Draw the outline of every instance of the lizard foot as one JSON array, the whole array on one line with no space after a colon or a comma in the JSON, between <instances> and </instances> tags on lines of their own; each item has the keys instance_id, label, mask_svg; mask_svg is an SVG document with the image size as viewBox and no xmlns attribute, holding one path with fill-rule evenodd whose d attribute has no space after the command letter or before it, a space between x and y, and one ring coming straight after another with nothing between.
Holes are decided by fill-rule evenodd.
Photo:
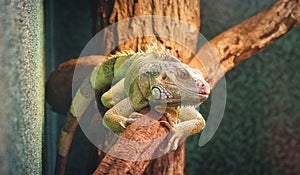
<instances>
[{"instance_id":1,"label":"lizard foot","mask_svg":"<svg viewBox=\"0 0 300 175\"><path fill-rule=\"evenodd\" d=\"M171 129L169 135L170 133L170 137L168 139L166 148L163 151L167 153L168 152L176 150L180 144L181 142L182 144L182 140L186 138L185 137L181 130L180 132L176 127L175 127Z\"/></svg>"},{"instance_id":2,"label":"lizard foot","mask_svg":"<svg viewBox=\"0 0 300 175\"><path fill-rule=\"evenodd\" d=\"M132 113L128 116L127 121L126 119L127 124L131 124L137 120L138 118L146 116L137 112L134 112Z\"/></svg>"},{"instance_id":3,"label":"lizard foot","mask_svg":"<svg viewBox=\"0 0 300 175\"><path fill-rule=\"evenodd\" d=\"M161 123L170 130L174 129L174 128L177 123L176 119L174 119L174 117L169 113L165 113L164 115L167 119L167 121L160 121L160 123Z\"/></svg>"}]
</instances>

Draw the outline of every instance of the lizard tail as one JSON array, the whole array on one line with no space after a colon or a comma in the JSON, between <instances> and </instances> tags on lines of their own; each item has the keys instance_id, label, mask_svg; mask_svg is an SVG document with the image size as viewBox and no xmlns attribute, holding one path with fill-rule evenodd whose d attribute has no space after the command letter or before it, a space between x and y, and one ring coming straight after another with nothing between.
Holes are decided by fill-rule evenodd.
<instances>
[{"instance_id":1,"label":"lizard tail","mask_svg":"<svg viewBox=\"0 0 300 175\"><path fill-rule=\"evenodd\" d=\"M61 132L60 138L58 146L58 151L56 159L55 175L62 175L64 174L67 161L67 159L70 148L73 138L75 132L78 125L78 121L76 117L70 112L68 112L66 120L64 124L64 126Z\"/></svg>"},{"instance_id":2,"label":"lizard tail","mask_svg":"<svg viewBox=\"0 0 300 175\"><path fill-rule=\"evenodd\" d=\"M75 132L78 125L80 119L85 111L87 107L91 102L95 95L94 93L94 89L91 85L90 80L90 78L86 78L74 97L72 101L72 103L65 120L61 133L59 140L58 151L56 161L56 165L55 174L58 175L63 175L64 173L68 155L73 138Z\"/></svg>"},{"instance_id":3,"label":"lizard tail","mask_svg":"<svg viewBox=\"0 0 300 175\"><path fill-rule=\"evenodd\" d=\"M65 122L61 132L58 148L58 152L57 157L55 174L59 175L63 175L65 170L68 155L73 138L80 119L88 106L91 102L95 96L95 91L99 92L105 89L105 87L111 84L113 79L118 80L123 78L127 67L123 65L123 68L119 68L122 64L130 58L134 54L130 52L126 53L121 53L110 57L100 65L95 67L90 76L85 79L73 98L72 103ZM114 77L114 71L118 72L117 69L120 73L119 77ZM132 62L128 62L129 65Z\"/></svg>"}]
</instances>

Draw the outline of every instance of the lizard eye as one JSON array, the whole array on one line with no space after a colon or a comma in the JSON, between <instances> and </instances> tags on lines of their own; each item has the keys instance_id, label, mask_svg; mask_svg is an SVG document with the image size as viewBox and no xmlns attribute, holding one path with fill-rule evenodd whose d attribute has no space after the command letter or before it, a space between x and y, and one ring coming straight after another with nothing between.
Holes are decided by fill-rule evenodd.
<instances>
[{"instance_id":1,"label":"lizard eye","mask_svg":"<svg viewBox=\"0 0 300 175\"><path fill-rule=\"evenodd\" d=\"M189 74L185 69L181 69L183 70L180 70L179 75L179 77L185 79L189 78Z\"/></svg>"},{"instance_id":2,"label":"lizard eye","mask_svg":"<svg viewBox=\"0 0 300 175\"><path fill-rule=\"evenodd\" d=\"M160 99L161 95L160 89L156 87L153 87L151 90L151 94L153 98L157 100L158 99Z\"/></svg>"}]
</instances>

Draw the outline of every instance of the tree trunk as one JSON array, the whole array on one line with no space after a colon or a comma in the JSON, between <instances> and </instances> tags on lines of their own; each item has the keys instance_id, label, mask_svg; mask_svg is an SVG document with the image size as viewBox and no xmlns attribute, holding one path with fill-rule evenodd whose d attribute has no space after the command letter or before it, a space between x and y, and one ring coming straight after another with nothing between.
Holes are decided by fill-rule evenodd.
<instances>
[{"instance_id":1,"label":"tree trunk","mask_svg":"<svg viewBox=\"0 0 300 175\"><path fill-rule=\"evenodd\" d=\"M154 0L136 1L132 0L126 1L125 0L113 1L95 0L95 4L97 4L98 8L96 12L97 17L95 22L96 31L98 32L110 25L132 17L145 16L163 16L180 21L189 25L195 30L199 32L200 30L200 0L185 1L179 0ZM157 36L158 33L167 33L169 38L178 38L178 30L183 30L173 25L171 21L163 21L164 25L156 23L154 20L150 22L146 21L136 22L136 25L129 23L128 26L118 26L118 31L117 35L113 35L111 31L104 30L104 33L107 45L105 46L107 50L111 49L111 43L117 42L119 47L115 50L123 51L121 50L132 50L137 51L146 49L146 45L151 45L155 42L158 42L158 45L163 47L169 49L172 54L185 62L194 56L189 51L182 46L161 36ZM124 37L122 33L126 33L126 35L130 35L138 31L146 31L156 37L141 37L130 40L123 43L121 42ZM195 41L190 41L194 33L188 31L184 31L185 40L191 44L195 45Z\"/></svg>"}]
</instances>

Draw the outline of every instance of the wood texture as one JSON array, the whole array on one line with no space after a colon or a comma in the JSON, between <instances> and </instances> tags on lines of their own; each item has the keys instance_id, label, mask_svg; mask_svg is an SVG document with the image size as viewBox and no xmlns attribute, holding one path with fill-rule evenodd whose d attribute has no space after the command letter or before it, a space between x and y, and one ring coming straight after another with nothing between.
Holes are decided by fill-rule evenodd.
<instances>
[{"instance_id":1,"label":"wood texture","mask_svg":"<svg viewBox=\"0 0 300 175\"><path fill-rule=\"evenodd\" d=\"M196 67L204 71L212 87L215 85L218 80L234 67L243 61L262 50L282 36L294 27L300 23L300 0L280 0L270 8L231 28L217 36L211 40L199 50L197 55L204 60L200 63L198 59L194 58L187 63L192 67ZM215 54L211 54L212 48L215 52ZM214 57L214 55L218 56Z\"/></svg>"},{"instance_id":2,"label":"wood texture","mask_svg":"<svg viewBox=\"0 0 300 175\"><path fill-rule=\"evenodd\" d=\"M170 153L165 156L155 159L150 158L161 154L159 150L165 147L167 143L168 136L168 129L166 128L157 120L155 118L159 117L159 114L155 112L151 112L149 113L149 109L144 109L139 113L148 113L145 117L140 118L133 124L129 125L127 129L130 132L125 132L121 134L122 139L119 139L108 153L101 162L96 170L93 175L108 174L167 174L171 175L184 173L184 152L185 144L182 144L177 150ZM162 117L160 121L162 120L166 121L166 117ZM136 141L138 142L131 142Z\"/></svg>"},{"instance_id":3,"label":"wood texture","mask_svg":"<svg viewBox=\"0 0 300 175\"><path fill-rule=\"evenodd\" d=\"M135 123L128 126L129 131L130 130L134 132L124 132L121 136L122 138L118 140L110 150L103 160L94 173L94 175L103 174L143 174L145 170L151 161L150 157L154 156L156 149L166 137L168 133L167 129L161 126L159 121L152 119L159 114L151 112L146 116L138 119ZM141 113L146 113L150 110L141 110ZM120 158L114 158L118 156Z\"/></svg>"},{"instance_id":4,"label":"wood texture","mask_svg":"<svg viewBox=\"0 0 300 175\"><path fill-rule=\"evenodd\" d=\"M136 1L132 0L127 1L123 0L114 1L114 3L102 0L98 0L98 11L96 23L97 23L96 27L97 31L101 31L104 28L114 23L118 22L117 33L111 30L107 30L103 31L107 39L106 44L106 50L111 50L112 46L112 43L119 42L117 50L129 50L129 49L137 51L146 49L146 45L151 45L155 42L157 42L159 46L169 49L173 55L179 58L187 60L192 58L193 54L186 48L182 46L183 43L177 43L169 39L183 37L180 42L185 42L184 44L190 46L188 47L196 48L195 33L189 30L184 30L172 21L167 20L161 21L160 20L156 21L155 17L163 16L178 20L191 26L196 31L200 31L200 0L194 0L190 1L186 0L165 0L161 1L155 0ZM128 37L138 31L153 35L154 37L148 37L144 36L121 42L123 39ZM121 24L120 21L133 17L137 17L139 16L147 16L153 18L150 20L138 19L130 20ZM157 36L158 33L166 33L166 37Z\"/></svg>"}]
</instances>

